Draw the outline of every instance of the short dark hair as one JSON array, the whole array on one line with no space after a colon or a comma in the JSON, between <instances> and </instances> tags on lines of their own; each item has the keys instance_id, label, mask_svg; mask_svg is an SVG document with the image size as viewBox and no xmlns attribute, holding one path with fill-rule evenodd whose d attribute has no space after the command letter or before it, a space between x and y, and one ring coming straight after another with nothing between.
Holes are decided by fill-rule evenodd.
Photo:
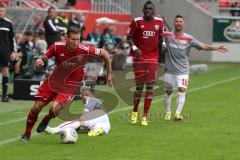
<instances>
[{"instance_id":1,"label":"short dark hair","mask_svg":"<svg viewBox=\"0 0 240 160\"><path fill-rule=\"evenodd\" d=\"M150 1L148 1L143 5L145 6L149 4L153 5L154 10L155 8L155 7L152 1L148 0Z\"/></svg>"},{"instance_id":2,"label":"short dark hair","mask_svg":"<svg viewBox=\"0 0 240 160\"><path fill-rule=\"evenodd\" d=\"M6 8L6 4L5 6L3 3L0 3L0 8Z\"/></svg>"},{"instance_id":3,"label":"short dark hair","mask_svg":"<svg viewBox=\"0 0 240 160\"><path fill-rule=\"evenodd\" d=\"M47 12L49 13L51 10L56 10L56 8L54 7L49 7Z\"/></svg>"},{"instance_id":4,"label":"short dark hair","mask_svg":"<svg viewBox=\"0 0 240 160\"><path fill-rule=\"evenodd\" d=\"M175 19L180 18L184 19L185 18L181 15L179 14L175 16Z\"/></svg>"},{"instance_id":5,"label":"short dark hair","mask_svg":"<svg viewBox=\"0 0 240 160\"><path fill-rule=\"evenodd\" d=\"M78 28L74 26L70 26L68 29L67 33L68 37L71 33L74 34L80 34L81 32L82 31Z\"/></svg>"}]
</instances>

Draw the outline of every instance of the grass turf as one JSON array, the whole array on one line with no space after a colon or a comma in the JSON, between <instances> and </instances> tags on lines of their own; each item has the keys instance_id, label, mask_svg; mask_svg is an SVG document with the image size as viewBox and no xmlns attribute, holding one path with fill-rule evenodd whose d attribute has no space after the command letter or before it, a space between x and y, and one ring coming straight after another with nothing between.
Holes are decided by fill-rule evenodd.
<instances>
[{"instance_id":1,"label":"grass turf","mask_svg":"<svg viewBox=\"0 0 240 160\"><path fill-rule=\"evenodd\" d=\"M8 104L0 102L0 159L9 160L26 160L30 159L39 160L46 159L57 160L90 159L133 160L149 159L181 160L185 159L194 160L224 160L228 159L235 160L239 159L240 155L239 150L240 139L239 132L240 126L239 111L240 69L239 64L214 64L208 64L209 68L208 72L196 75L191 75L190 79L190 83L183 112L184 115L189 118L189 110L192 109L192 121L176 122L172 121L168 122L162 121L160 117L163 113L164 104L160 97L156 97L151 107L151 115L157 115L156 119L150 123L147 127L140 126L140 124L130 125L126 119L126 115L130 110L117 111L117 110L128 107L121 99L114 113L110 114L110 119L112 127L108 135L97 137L89 137L85 134L80 134L76 144L71 145L61 144L59 135L48 135L46 134L34 135L29 143L22 143L17 140L24 130L25 124L25 118L32 103L31 101L13 101ZM56 119L51 121L51 125L59 124L60 120ZM172 110L174 111L176 97L173 98ZM46 113L48 108L47 107L40 116L40 120L45 112ZM74 107L78 108L76 102Z\"/></svg>"}]
</instances>

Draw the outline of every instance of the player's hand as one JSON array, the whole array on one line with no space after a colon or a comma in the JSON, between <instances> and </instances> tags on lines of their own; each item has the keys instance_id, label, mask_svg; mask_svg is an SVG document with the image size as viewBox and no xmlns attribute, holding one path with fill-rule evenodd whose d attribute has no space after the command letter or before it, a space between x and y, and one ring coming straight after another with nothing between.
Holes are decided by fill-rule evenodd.
<instances>
[{"instance_id":1,"label":"player's hand","mask_svg":"<svg viewBox=\"0 0 240 160\"><path fill-rule=\"evenodd\" d=\"M215 49L218 51L224 53L228 52L228 49L223 46L220 46Z\"/></svg>"},{"instance_id":2,"label":"player's hand","mask_svg":"<svg viewBox=\"0 0 240 160\"><path fill-rule=\"evenodd\" d=\"M35 62L36 69L37 67L38 69L44 66L44 61L43 63L42 59L38 58Z\"/></svg>"},{"instance_id":3,"label":"player's hand","mask_svg":"<svg viewBox=\"0 0 240 160\"><path fill-rule=\"evenodd\" d=\"M108 72L107 75L107 82L109 87L113 87L114 83L115 83L115 79L113 73L112 72Z\"/></svg>"},{"instance_id":4,"label":"player's hand","mask_svg":"<svg viewBox=\"0 0 240 160\"><path fill-rule=\"evenodd\" d=\"M142 54L140 50L138 49L137 49L134 51L136 58L141 58Z\"/></svg>"}]
</instances>

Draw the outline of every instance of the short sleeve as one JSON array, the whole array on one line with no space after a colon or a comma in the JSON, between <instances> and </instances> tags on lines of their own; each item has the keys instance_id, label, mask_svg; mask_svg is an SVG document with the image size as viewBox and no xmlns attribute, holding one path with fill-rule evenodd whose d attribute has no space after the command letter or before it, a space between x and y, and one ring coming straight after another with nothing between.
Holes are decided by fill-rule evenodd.
<instances>
[{"instance_id":1,"label":"short sleeve","mask_svg":"<svg viewBox=\"0 0 240 160\"><path fill-rule=\"evenodd\" d=\"M53 57L55 55L55 51L56 45L54 44L50 46L50 48L43 54L45 55L49 58Z\"/></svg>"},{"instance_id":2,"label":"short sleeve","mask_svg":"<svg viewBox=\"0 0 240 160\"><path fill-rule=\"evenodd\" d=\"M193 36L190 44L191 44L191 47L193 47L199 50L200 50L202 45L203 45L203 43L199 41L194 37Z\"/></svg>"},{"instance_id":3,"label":"short sleeve","mask_svg":"<svg viewBox=\"0 0 240 160\"><path fill-rule=\"evenodd\" d=\"M89 54L91 54L99 56L101 51L101 49L99 48L97 48L93 46L89 45Z\"/></svg>"},{"instance_id":4,"label":"short sleeve","mask_svg":"<svg viewBox=\"0 0 240 160\"><path fill-rule=\"evenodd\" d=\"M127 31L127 35L131 35L131 36L135 35L135 34L137 30L137 26L135 21L133 19Z\"/></svg>"}]
</instances>

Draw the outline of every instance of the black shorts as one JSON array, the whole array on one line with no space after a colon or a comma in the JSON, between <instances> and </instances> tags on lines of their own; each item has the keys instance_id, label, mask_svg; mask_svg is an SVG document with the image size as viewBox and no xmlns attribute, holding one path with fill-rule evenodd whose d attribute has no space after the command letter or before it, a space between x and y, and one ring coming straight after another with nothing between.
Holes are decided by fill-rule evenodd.
<instances>
[{"instance_id":1,"label":"black shorts","mask_svg":"<svg viewBox=\"0 0 240 160\"><path fill-rule=\"evenodd\" d=\"M8 54L0 54L0 66L3 67L9 67L10 63L10 55Z\"/></svg>"}]
</instances>

